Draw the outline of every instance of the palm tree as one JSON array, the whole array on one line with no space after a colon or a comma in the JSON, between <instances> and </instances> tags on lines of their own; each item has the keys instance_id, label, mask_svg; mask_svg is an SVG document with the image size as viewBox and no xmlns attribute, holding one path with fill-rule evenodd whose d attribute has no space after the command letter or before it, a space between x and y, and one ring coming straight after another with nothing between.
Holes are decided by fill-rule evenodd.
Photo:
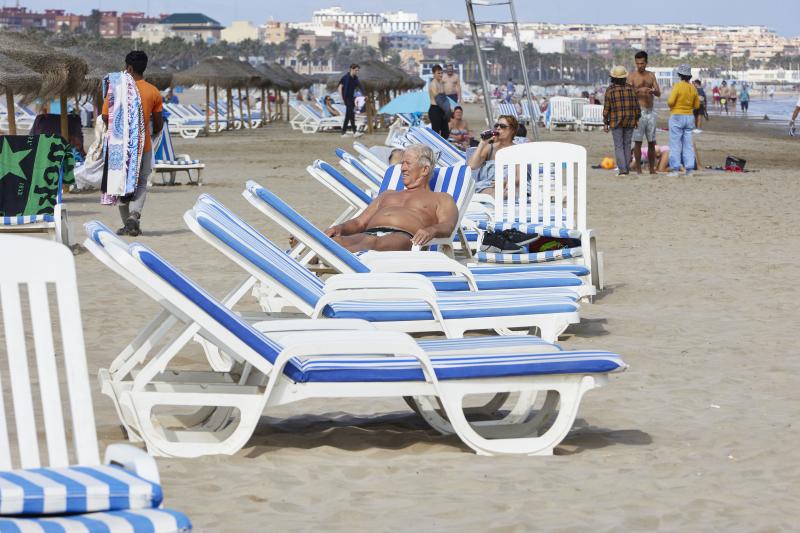
<instances>
[{"instance_id":1,"label":"palm tree","mask_svg":"<svg viewBox=\"0 0 800 533\"><path fill-rule=\"evenodd\" d=\"M302 44L298 50L297 57L297 61L308 66L308 72L310 72L310 63L312 55L312 49L311 44L306 42Z\"/></svg>"}]
</instances>

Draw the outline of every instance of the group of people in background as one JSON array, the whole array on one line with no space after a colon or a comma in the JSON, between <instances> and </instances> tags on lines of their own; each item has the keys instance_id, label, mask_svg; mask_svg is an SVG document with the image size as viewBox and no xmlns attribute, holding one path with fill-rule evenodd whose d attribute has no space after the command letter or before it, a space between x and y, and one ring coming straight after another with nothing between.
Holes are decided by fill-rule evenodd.
<instances>
[{"instance_id":1,"label":"group of people in background","mask_svg":"<svg viewBox=\"0 0 800 533\"><path fill-rule=\"evenodd\" d=\"M750 95L750 90L747 84L743 82L738 88L736 81L732 81L729 85L724 79L719 86L715 85L712 89L712 95L714 107L721 112L723 111L729 115L731 111L736 114L736 104L738 100L742 113L747 113L749 109Z\"/></svg>"}]
</instances>

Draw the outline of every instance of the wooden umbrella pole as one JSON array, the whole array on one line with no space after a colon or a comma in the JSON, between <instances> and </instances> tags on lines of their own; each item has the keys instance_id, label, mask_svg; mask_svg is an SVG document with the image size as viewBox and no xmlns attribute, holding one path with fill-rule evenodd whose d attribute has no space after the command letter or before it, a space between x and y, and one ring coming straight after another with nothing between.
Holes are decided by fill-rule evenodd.
<instances>
[{"instance_id":1,"label":"wooden umbrella pole","mask_svg":"<svg viewBox=\"0 0 800 533\"><path fill-rule=\"evenodd\" d=\"M248 123L252 126L252 111L250 102L249 91L249 87L245 87L245 98L247 114Z\"/></svg>"},{"instance_id":2,"label":"wooden umbrella pole","mask_svg":"<svg viewBox=\"0 0 800 533\"><path fill-rule=\"evenodd\" d=\"M6 88L6 105L8 112L8 131L9 135L17 135L15 113L15 103L13 95L13 91L9 88Z\"/></svg>"},{"instance_id":3,"label":"wooden umbrella pole","mask_svg":"<svg viewBox=\"0 0 800 533\"><path fill-rule=\"evenodd\" d=\"M67 95L62 93L60 96L60 125L61 135L65 140L69 140L68 122L67 111Z\"/></svg>"},{"instance_id":4,"label":"wooden umbrella pole","mask_svg":"<svg viewBox=\"0 0 800 533\"><path fill-rule=\"evenodd\" d=\"M227 96L227 109L228 125L229 129L233 129L234 119L235 119L234 114L232 88L228 87L226 92Z\"/></svg>"},{"instance_id":5,"label":"wooden umbrella pole","mask_svg":"<svg viewBox=\"0 0 800 533\"><path fill-rule=\"evenodd\" d=\"M218 89L215 83L213 87L214 103L215 127L215 132L220 132L219 121L218 97Z\"/></svg>"},{"instance_id":6,"label":"wooden umbrella pole","mask_svg":"<svg viewBox=\"0 0 800 533\"><path fill-rule=\"evenodd\" d=\"M261 122L262 126L265 125L268 118L267 113L265 101L266 93L265 89L262 86L261 91Z\"/></svg>"},{"instance_id":7,"label":"wooden umbrella pole","mask_svg":"<svg viewBox=\"0 0 800 533\"><path fill-rule=\"evenodd\" d=\"M209 114L208 109L210 109L209 105L210 101L210 86L209 82L206 82L205 92L206 102L205 123L205 127L206 135L210 135Z\"/></svg>"},{"instance_id":8,"label":"wooden umbrella pole","mask_svg":"<svg viewBox=\"0 0 800 533\"><path fill-rule=\"evenodd\" d=\"M367 109L368 133L373 134L373 94L370 90L367 93L367 102L366 100Z\"/></svg>"},{"instance_id":9,"label":"wooden umbrella pole","mask_svg":"<svg viewBox=\"0 0 800 533\"><path fill-rule=\"evenodd\" d=\"M244 124L245 113L244 115L242 98L242 94L241 87L237 87L238 99L238 105L240 113L240 118ZM243 126L250 127L249 118L248 116L248 118L247 125L243 124Z\"/></svg>"}]
</instances>

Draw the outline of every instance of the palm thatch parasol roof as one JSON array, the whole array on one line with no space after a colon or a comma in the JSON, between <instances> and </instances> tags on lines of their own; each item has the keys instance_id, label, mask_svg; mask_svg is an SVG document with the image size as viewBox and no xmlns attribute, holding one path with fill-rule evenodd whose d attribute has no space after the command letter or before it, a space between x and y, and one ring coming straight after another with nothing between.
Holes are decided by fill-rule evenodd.
<instances>
[{"instance_id":1,"label":"palm thatch parasol roof","mask_svg":"<svg viewBox=\"0 0 800 533\"><path fill-rule=\"evenodd\" d=\"M0 94L8 90L17 94L35 94L39 91L42 81L41 75L22 64L14 60L3 54L0 54Z\"/></svg>"},{"instance_id":2,"label":"palm thatch parasol roof","mask_svg":"<svg viewBox=\"0 0 800 533\"><path fill-rule=\"evenodd\" d=\"M176 71L169 68L163 68L156 65L149 65L144 75L144 79L156 87L160 91L167 89L173 85L173 81Z\"/></svg>"},{"instance_id":3,"label":"palm thatch parasol roof","mask_svg":"<svg viewBox=\"0 0 800 533\"><path fill-rule=\"evenodd\" d=\"M259 88L268 86L269 82L261 71L252 66L251 64L245 61L235 61L234 63L236 67L240 69L244 75L248 76L249 80L248 86Z\"/></svg>"},{"instance_id":4,"label":"palm thatch parasol roof","mask_svg":"<svg viewBox=\"0 0 800 533\"><path fill-rule=\"evenodd\" d=\"M369 60L359 64L360 70L358 77L365 90L369 92L387 89L405 89L422 86L401 70L386 64L379 61ZM331 75L327 80L327 85L329 89L335 89L341 78L341 74Z\"/></svg>"},{"instance_id":5,"label":"palm thatch parasol roof","mask_svg":"<svg viewBox=\"0 0 800 533\"><path fill-rule=\"evenodd\" d=\"M180 85L210 84L225 88L243 87L249 83L250 77L232 60L215 57L209 57L203 59L194 66L184 71L177 72L174 76L173 82Z\"/></svg>"},{"instance_id":6,"label":"palm thatch parasol roof","mask_svg":"<svg viewBox=\"0 0 800 533\"><path fill-rule=\"evenodd\" d=\"M271 87L281 91L285 91L292 90L292 83L282 71L273 67L273 65L264 63L255 68L261 73L263 82L265 83L267 87Z\"/></svg>"},{"instance_id":7,"label":"palm thatch parasol roof","mask_svg":"<svg viewBox=\"0 0 800 533\"><path fill-rule=\"evenodd\" d=\"M297 91L303 88L309 87L314 84L312 80L296 72L292 69L275 63L269 65L275 70L283 74L286 80L288 81L291 91Z\"/></svg>"},{"instance_id":8,"label":"palm thatch parasol roof","mask_svg":"<svg viewBox=\"0 0 800 533\"><path fill-rule=\"evenodd\" d=\"M39 73L42 77L42 84L37 95L46 98L66 94L75 94L79 92L89 69L86 63L83 59L50 47L27 35L18 32L2 31L0 35L0 53L4 54L10 58Z\"/></svg>"}]
</instances>

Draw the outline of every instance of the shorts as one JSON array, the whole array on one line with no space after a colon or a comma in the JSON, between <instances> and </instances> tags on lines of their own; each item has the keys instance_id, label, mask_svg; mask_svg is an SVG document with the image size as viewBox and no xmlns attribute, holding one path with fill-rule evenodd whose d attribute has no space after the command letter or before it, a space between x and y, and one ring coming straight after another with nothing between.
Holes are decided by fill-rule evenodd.
<instances>
[{"instance_id":1,"label":"shorts","mask_svg":"<svg viewBox=\"0 0 800 533\"><path fill-rule=\"evenodd\" d=\"M645 138L648 143L656 142L656 136L657 114L654 109L643 109L637 127L634 129L632 139L635 142L642 142Z\"/></svg>"}]
</instances>

